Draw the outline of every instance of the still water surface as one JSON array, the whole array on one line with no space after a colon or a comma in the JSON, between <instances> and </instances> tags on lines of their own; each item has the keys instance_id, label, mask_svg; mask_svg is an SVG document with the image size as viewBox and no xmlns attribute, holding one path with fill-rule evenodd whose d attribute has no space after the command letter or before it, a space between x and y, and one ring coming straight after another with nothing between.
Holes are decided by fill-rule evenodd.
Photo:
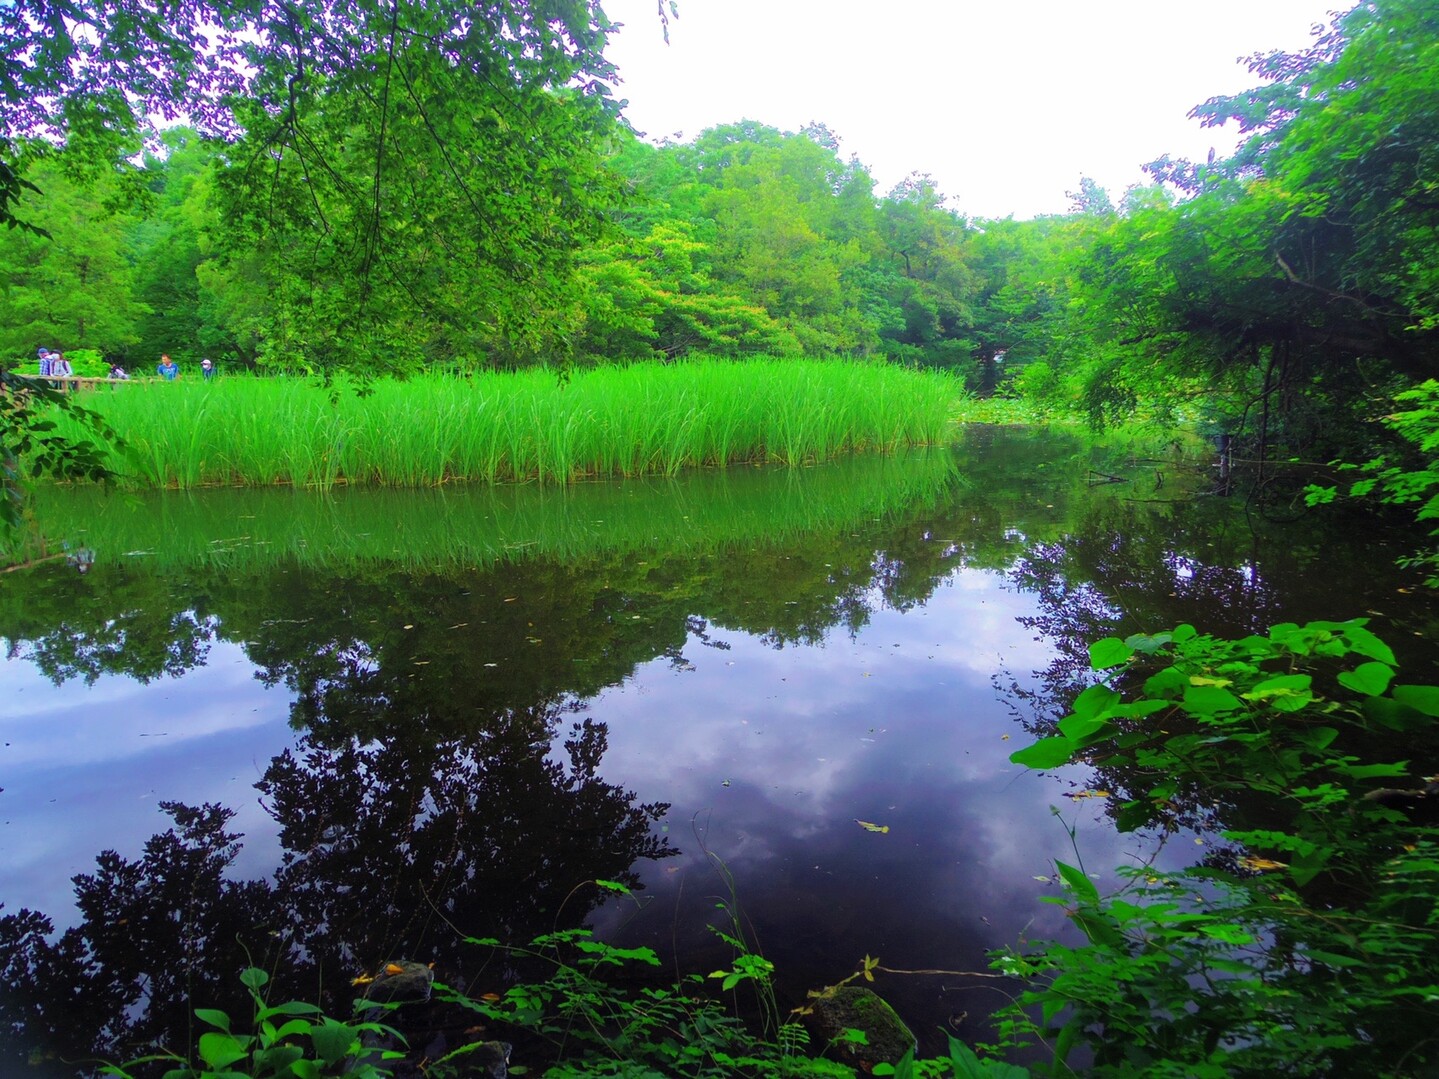
<instances>
[{"instance_id":1,"label":"still water surface","mask_svg":"<svg viewBox=\"0 0 1439 1079\"><path fill-rule=\"evenodd\" d=\"M587 924L621 945L650 944L684 970L713 970L728 954L712 930L737 914L753 945L778 965L784 1006L848 974L865 954L899 970L985 971L985 950L1063 931L1061 909L1042 903L1057 856L1100 870L1152 851L1146 840L1116 836L1080 772L1037 776L1007 758L1078 682L1089 637L1192 624L1226 634L1289 620L1369 616L1400 652L1421 655L1433 615L1389 566L1401 547L1353 529L1321 534L1312 519L1278 522L1203 491L1204 477L1161 460L1102 466L1128 482L1093 486L1091 451L1062 435L984 430L949 451L785 471L744 470L672 481L442 493L213 491L190 498L55 497L43 512L95 561L84 574L62 556L0 584L0 786L0 943L5 960L1 1069L45 1048L49 1074L77 1074L58 1059L127 1052L154 1038L183 1045L187 996L223 1005L244 962L278 965L285 990L344 1011L349 979L394 957L434 961L443 978L477 992L503 989L504 974L460 938L491 935L517 944L556 927ZM929 1045L945 1025L963 1034L998 1001L993 983L947 974L889 978L881 987ZM608 901L595 879L625 882L635 898Z\"/></svg>"}]
</instances>

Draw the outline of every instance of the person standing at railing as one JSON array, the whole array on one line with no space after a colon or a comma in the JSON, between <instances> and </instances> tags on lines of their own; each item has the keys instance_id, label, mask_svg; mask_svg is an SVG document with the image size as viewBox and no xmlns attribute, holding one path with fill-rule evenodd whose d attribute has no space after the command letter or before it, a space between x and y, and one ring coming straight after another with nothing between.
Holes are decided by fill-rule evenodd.
<instances>
[{"instance_id":1,"label":"person standing at railing","mask_svg":"<svg viewBox=\"0 0 1439 1079\"><path fill-rule=\"evenodd\" d=\"M63 353L57 351L51 354L50 376L57 378L68 378L73 376L73 371L69 362L64 357Z\"/></svg>"},{"instance_id":2,"label":"person standing at railing","mask_svg":"<svg viewBox=\"0 0 1439 1079\"><path fill-rule=\"evenodd\" d=\"M161 360L156 369L157 374L168 381L173 381L177 376L179 372L178 365L166 354L162 354Z\"/></svg>"},{"instance_id":3,"label":"person standing at railing","mask_svg":"<svg viewBox=\"0 0 1439 1079\"><path fill-rule=\"evenodd\" d=\"M52 353L48 348L42 347L38 353L38 369L39 377L44 378L49 377L52 372Z\"/></svg>"}]
</instances>

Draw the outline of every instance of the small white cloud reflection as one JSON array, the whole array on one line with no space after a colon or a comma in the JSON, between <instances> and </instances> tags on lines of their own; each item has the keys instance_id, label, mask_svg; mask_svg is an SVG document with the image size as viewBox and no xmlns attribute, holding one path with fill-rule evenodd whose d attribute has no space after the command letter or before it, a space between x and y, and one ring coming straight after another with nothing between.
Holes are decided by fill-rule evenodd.
<instances>
[{"instance_id":1,"label":"small white cloud reflection","mask_svg":"<svg viewBox=\"0 0 1439 1079\"><path fill-rule=\"evenodd\" d=\"M254 668L237 645L216 641L206 664L178 678L161 678L146 686L124 676L103 675L90 687L77 679L55 687L30 663L14 659L0 666L0 728L4 735L5 764L10 767L43 768L53 765L115 763L152 752L155 738L177 743L272 722L277 708L283 712L289 704L282 696L268 691L254 679Z\"/></svg>"},{"instance_id":2,"label":"small white cloud reflection","mask_svg":"<svg viewBox=\"0 0 1439 1079\"><path fill-rule=\"evenodd\" d=\"M276 862L275 824L260 808L253 785L274 755L294 742L288 723L289 697L262 687L239 646L216 642L205 666L146 685L118 676L104 676L88 687L78 679L56 688L26 661L9 661L0 669L0 762L6 776L0 796L0 896L8 913L27 907L45 912L62 928L74 914L71 876L94 871L96 854L110 848L129 858L138 857L147 838L172 824L159 808L160 801L217 802L237 811L230 828L247 835L232 875L266 875Z\"/></svg>"}]
</instances>

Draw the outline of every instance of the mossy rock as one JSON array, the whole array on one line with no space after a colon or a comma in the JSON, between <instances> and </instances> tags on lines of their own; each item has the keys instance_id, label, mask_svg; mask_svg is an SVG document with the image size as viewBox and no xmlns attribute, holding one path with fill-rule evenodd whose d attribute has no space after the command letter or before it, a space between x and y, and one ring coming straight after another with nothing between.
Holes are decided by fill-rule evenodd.
<instances>
[{"instance_id":1,"label":"mossy rock","mask_svg":"<svg viewBox=\"0 0 1439 1079\"><path fill-rule=\"evenodd\" d=\"M406 960L398 960L386 964L368 985L363 995L368 1000L385 1003L398 1002L422 1002L430 999L434 974L427 964Z\"/></svg>"},{"instance_id":2,"label":"mossy rock","mask_svg":"<svg viewBox=\"0 0 1439 1079\"><path fill-rule=\"evenodd\" d=\"M815 1049L834 1043L830 1055L847 1063L867 1069L878 1063L896 1064L906 1053L917 1049L915 1036L889 1004L870 989L842 985L812 1000L808 1021ZM835 1041L844 1030L861 1030L865 1036L865 1044L849 1041Z\"/></svg>"}]
</instances>

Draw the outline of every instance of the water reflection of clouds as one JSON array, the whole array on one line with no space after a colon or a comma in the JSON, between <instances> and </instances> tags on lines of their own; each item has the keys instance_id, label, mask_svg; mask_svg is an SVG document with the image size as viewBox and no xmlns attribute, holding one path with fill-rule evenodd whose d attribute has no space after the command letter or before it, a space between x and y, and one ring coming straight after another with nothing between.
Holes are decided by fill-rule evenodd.
<instances>
[{"instance_id":1,"label":"water reflection of clouds","mask_svg":"<svg viewBox=\"0 0 1439 1079\"><path fill-rule=\"evenodd\" d=\"M768 789L794 785L793 776L803 775L810 791L905 734L905 746L891 758L893 768L932 764L942 755L947 767L969 776L986 770L1019 771L1006 760L1014 747L1000 738L1011 730L1005 705L997 699L990 680L999 665L1023 674L1048 662L1050 653L1014 620L1034 610L1029 598L1003 590L994 576L960 573L960 588L939 590L926 607L906 613L880 610L853 640L835 633L822 649L771 649L743 633L720 633L732 647L724 651L705 649L692 639L685 653L695 669L670 673L656 663L622 687L606 693L593 703L593 714L611 725L606 773L613 782L653 789L645 797L702 794L679 778L700 775L715 788L725 778ZM744 692L735 692L734 681L744 682Z\"/></svg>"},{"instance_id":2,"label":"water reflection of clouds","mask_svg":"<svg viewBox=\"0 0 1439 1079\"><path fill-rule=\"evenodd\" d=\"M117 763L131 757L148 755L155 746L146 740L164 738L169 744L207 738L222 732L244 729L272 722L277 704L253 678L254 669L239 647L216 642L206 665L176 679L162 679L145 687L123 676L102 676L91 687L76 679L56 688L31 664L17 660L0 667L0 722L5 733L6 766L31 768L68 767L84 764Z\"/></svg>"},{"instance_id":3,"label":"water reflection of clouds","mask_svg":"<svg viewBox=\"0 0 1439 1079\"><path fill-rule=\"evenodd\" d=\"M897 964L981 963L984 949L1016 942L1020 935L1059 932L1063 912L1038 902L1054 858L1074 860L1065 822L1076 822L1087 859L1107 868L1121 858L1122 843L1088 805L1071 806L1061 796L1067 786L1016 767L1007 756L1027 739L991 683L998 668L1022 678L1050 661L1050 650L1015 620L1036 610L1030 597L1006 590L999 576L961 570L922 607L906 613L881 609L854 638L833 633L823 649L770 649L744 633L722 633L731 649L711 652L692 640L684 652L694 671L666 671L654 665L593 703L592 713L611 727L605 775L646 799L672 802L668 831L685 856L646 870L650 912L639 919L617 906L600 917L599 927L644 936L648 925L691 927L676 945L704 948L705 909L724 884L701 849L711 850L735 879L739 901L765 934L775 960L833 935L837 922L862 915L872 923L858 932ZM860 820L890 829L870 832Z\"/></svg>"},{"instance_id":4,"label":"water reflection of clouds","mask_svg":"<svg viewBox=\"0 0 1439 1079\"><path fill-rule=\"evenodd\" d=\"M130 859L138 856L147 837L171 825L158 807L159 801L219 802L237 811L231 827L247 835L234 875L265 876L275 864L274 823L259 805L253 785L273 755L294 742L288 723L288 696L267 690L253 678L253 669L240 647L216 642L205 667L146 686L122 677L104 676L90 686L75 680L56 688L28 662L12 661L0 668L0 754L5 777L0 795L0 900L10 912L26 906L46 912L62 927L74 913L70 876L94 871L96 853L111 848Z\"/></svg>"}]
</instances>

